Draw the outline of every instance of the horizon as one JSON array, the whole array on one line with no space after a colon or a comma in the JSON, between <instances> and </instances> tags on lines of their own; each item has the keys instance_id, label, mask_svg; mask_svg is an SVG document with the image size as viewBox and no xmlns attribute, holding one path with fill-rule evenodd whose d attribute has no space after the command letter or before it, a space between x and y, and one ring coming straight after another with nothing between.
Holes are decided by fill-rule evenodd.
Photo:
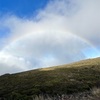
<instances>
[{"instance_id":1,"label":"horizon","mask_svg":"<svg viewBox=\"0 0 100 100\"><path fill-rule=\"evenodd\" d=\"M35 69L53 66L66 64L76 62L81 60L95 58L100 57L100 24L100 10L99 12L100 6L100 1L98 0L97 1L91 0L83 0L85 1L79 0L26 0L22 1L18 0L0 0L0 76L1 74L10 73L15 73Z\"/></svg>"}]
</instances>

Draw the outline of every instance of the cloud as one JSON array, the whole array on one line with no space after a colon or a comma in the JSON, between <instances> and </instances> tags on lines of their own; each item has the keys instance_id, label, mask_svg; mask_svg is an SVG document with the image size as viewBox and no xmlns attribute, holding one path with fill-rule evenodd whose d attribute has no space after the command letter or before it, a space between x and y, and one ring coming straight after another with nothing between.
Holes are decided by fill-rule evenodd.
<instances>
[{"instance_id":1,"label":"cloud","mask_svg":"<svg viewBox=\"0 0 100 100\"><path fill-rule=\"evenodd\" d=\"M5 69L6 70L9 72L13 72L15 70L17 71L15 72L22 71L24 70L24 71L29 69L26 67L30 66L30 64L27 60L26 62L24 58L23 60L23 58L11 55L9 53L5 52L1 51L3 52L0 52L0 67L1 71L0 69L0 74L5 73Z\"/></svg>"},{"instance_id":2,"label":"cloud","mask_svg":"<svg viewBox=\"0 0 100 100\"><path fill-rule=\"evenodd\" d=\"M9 15L2 18L1 21L0 26L3 26L9 28L10 32L10 36L4 39L3 41L7 41L7 42L2 48L1 46L0 59L0 65L3 66L1 71L0 74L3 70L3 73L8 72L15 72L30 69L49 66L68 63L76 61L90 57L95 57L100 56L100 43L99 45L100 39L99 40L100 34L100 28L99 30L100 22L100 14L99 9L100 1L98 0L97 1L91 0L61 0L54 0L56 1L51 1L44 10L39 10L38 15L32 18L26 19L21 19L14 15ZM91 55L90 53L88 54L89 51L91 51Z\"/></svg>"},{"instance_id":3,"label":"cloud","mask_svg":"<svg viewBox=\"0 0 100 100\"><path fill-rule=\"evenodd\" d=\"M85 38L93 44L98 47L99 46L100 48L100 44L98 44L100 41L99 36L100 38L100 27L99 29L100 23L100 11L99 13L100 5L99 7L100 2L99 0L93 1L95 0L87 0L89 1L84 0L82 7L78 13L72 18L70 24L71 22L70 27L70 29L74 31L73 32L77 33L77 35L78 35Z\"/></svg>"}]
</instances>

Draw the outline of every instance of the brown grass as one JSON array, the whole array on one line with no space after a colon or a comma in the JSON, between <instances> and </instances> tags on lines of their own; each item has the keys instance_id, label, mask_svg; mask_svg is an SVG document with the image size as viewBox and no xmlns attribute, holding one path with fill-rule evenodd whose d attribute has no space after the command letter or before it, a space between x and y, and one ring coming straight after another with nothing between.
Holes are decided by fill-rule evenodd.
<instances>
[{"instance_id":1,"label":"brown grass","mask_svg":"<svg viewBox=\"0 0 100 100\"><path fill-rule=\"evenodd\" d=\"M65 94L53 96L46 95L42 95L36 96L32 99L35 100L100 100L100 88L94 87L94 88L90 90L92 91L87 91L82 93L78 93L69 95Z\"/></svg>"}]
</instances>

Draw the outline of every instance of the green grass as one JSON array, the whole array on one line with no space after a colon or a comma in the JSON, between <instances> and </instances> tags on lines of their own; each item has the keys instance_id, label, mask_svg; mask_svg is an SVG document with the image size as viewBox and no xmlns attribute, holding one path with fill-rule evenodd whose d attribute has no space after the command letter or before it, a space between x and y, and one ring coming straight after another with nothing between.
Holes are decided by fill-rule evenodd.
<instances>
[{"instance_id":1,"label":"green grass","mask_svg":"<svg viewBox=\"0 0 100 100\"><path fill-rule=\"evenodd\" d=\"M44 95L48 94L48 95L52 96L56 95L69 94L69 95L75 93L84 92L91 89L91 88L96 87L100 87L100 58L95 58L97 59L93 59L81 61L79 62L66 65L57 66L48 68L34 70L20 73L14 74L7 74L0 76L0 97L2 98L6 98L6 100L33 100L32 98L37 95Z\"/></svg>"}]
</instances>

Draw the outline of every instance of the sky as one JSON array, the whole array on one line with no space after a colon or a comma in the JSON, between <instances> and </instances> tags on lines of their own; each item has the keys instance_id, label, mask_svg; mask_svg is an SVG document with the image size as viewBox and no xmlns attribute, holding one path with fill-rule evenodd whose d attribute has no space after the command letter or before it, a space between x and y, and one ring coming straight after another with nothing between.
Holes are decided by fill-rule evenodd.
<instances>
[{"instance_id":1,"label":"sky","mask_svg":"<svg viewBox=\"0 0 100 100\"><path fill-rule=\"evenodd\" d=\"M98 57L100 57L100 4L100 0L0 0L0 76L1 74L10 73L14 73L40 68L71 63L76 61Z\"/></svg>"}]
</instances>

